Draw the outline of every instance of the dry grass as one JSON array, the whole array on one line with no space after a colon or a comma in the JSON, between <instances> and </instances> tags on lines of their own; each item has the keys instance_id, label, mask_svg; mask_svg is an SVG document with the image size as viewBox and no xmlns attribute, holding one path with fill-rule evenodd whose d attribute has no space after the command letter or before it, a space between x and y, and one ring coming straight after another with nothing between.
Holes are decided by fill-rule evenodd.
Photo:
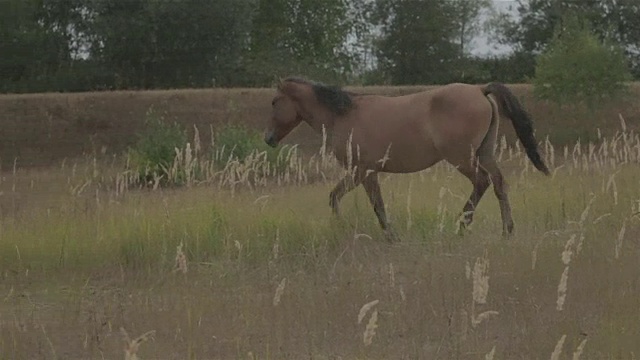
<instances>
[{"instance_id":1,"label":"dry grass","mask_svg":"<svg viewBox=\"0 0 640 360\"><path fill-rule=\"evenodd\" d=\"M255 176L260 160L229 165L184 188L143 190L125 179L117 162L102 163L90 158L51 169L16 169L3 174L0 184L0 275L0 358L153 358L366 359L411 358L455 359L608 358L631 358L639 352L640 310L638 271L640 210L640 137L627 130L596 143L564 147L545 144L547 158L555 169L548 179L535 172L520 149L502 145L497 149L508 183L517 233L509 240L499 237L501 226L497 202L490 191L480 205L469 233L463 237L456 235L456 218L472 188L466 179L444 164L416 174L383 176L382 187L391 218L403 240L400 244L387 245L362 188L345 197L340 220L330 216L327 194L341 174L329 158L293 156L287 171L278 176ZM126 335L124 353L121 328L143 337L132 340ZM155 340L140 345L153 333Z\"/></svg>"},{"instance_id":2,"label":"dry grass","mask_svg":"<svg viewBox=\"0 0 640 360\"><path fill-rule=\"evenodd\" d=\"M135 134L143 130L145 114L151 107L167 114L167 119L179 122L190 132L195 126L204 131L212 127L216 129L228 123L241 123L262 131L269 112L273 89L193 89L189 90L127 91L85 93L0 95L0 164L3 170L11 169L16 158L20 167L35 166L46 166L67 159L74 159L80 154L105 157L121 154L135 139ZM640 94L640 84L634 83L631 88L632 96L628 99L598 106L598 111L586 111L568 107L558 108L548 103L533 98L530 85L522 84L509 85L531 113L535 121L538 137L543 140L547 135L556 146L575 143L576 139L596 139L599 129L604 136L609 137L620 127L617 118L619 112L628 120L629 130L640 130L640 107L636 100ZM299 144L304 153L314 152L322 143L307 126L301 126L293 132L286 142ZM396 95L434 88L431 86L373 86L348 88L357 92ZM511 126L501 126L500 133L506 135L511 145L516 140ZM209 138L203 137L203 146L208 146Z\"/></svg>"}]
</instances>

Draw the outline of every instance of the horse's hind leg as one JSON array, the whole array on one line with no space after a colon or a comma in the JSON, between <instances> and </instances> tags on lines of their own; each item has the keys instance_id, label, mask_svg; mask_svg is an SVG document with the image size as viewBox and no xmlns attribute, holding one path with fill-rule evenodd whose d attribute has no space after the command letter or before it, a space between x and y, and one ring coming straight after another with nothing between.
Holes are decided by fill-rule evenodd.
<instances>
[{"instance_id":1,"label":"horse's hind leg","mask_svg":"<svg viewBox=\"0 0 640 360\"><path fill-rule=\"evenodd\" d=\"M378 178L378 173L374 172L365 177L363 181L363 185L382 229L383 229L389 242L393 242L398 240L398 236L389 224L386 214L384 202L382 196Z\"/></svg>"},{"instance_id":2,"label":"horse's hind leg","mask_svg":"<svg viewBox=\"0 0 640 360\"><path fill-rule=\"evenodd\" d=\"M513 230L514 226L512 217L510 204L507 193L507 185L501 172L495 160L492 156L487 156L485 157L479 157L480 165L489 173L494 189L495 195L499 202L503 227L503 236L511 234Z\"/></svg>"},{"instance_id":3,"label":"horse's hind leg","mask_svg":"<svg viewBox=\"0 0 640 360\"><path fill-rule=\"evenodd\" d=\"M475 162L475 167L474 165L458 167L458 170L470 180L473 185L473 189L471 194L463 209L459 225L461 231L472 223L475 210L477 206L490 184L489 173Z\"/></svg>"},{"instance_id":4,"label":"horse's hind leg","mask_svg":"<svg viewBox=\"0 0 640 360\"><path fill-rule=\"evenodd\" d=\"M336 185L330 194L330 199L329 203L334 215L339 216L339 203L342 198L349 192L359 185L362 181L363 176L360 171L356 171L353 175L349 174L342 178Z\"/></svg>"}]
</instances>

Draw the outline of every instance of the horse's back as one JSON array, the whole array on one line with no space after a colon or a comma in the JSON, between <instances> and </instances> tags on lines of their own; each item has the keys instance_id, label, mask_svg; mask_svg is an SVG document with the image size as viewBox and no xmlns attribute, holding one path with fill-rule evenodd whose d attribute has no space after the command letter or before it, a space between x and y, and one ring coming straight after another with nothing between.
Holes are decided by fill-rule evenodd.
<instances>
[{"instance_id":1,"label":"horse's back","mask_svg":"<svg viewBox=\"0 0 640 360\"><path fill-rule=\"evenodd\" d=\"M387 155L391 158L380 171L395 172L411 172L426 168L443 159L450 160L464 153L468 159L470 148L479 146L488 130L491 122L491 106L479 86L457 83L443 86L427 91L393 97L374 95L363 96L357 99L357 111L336 124L336 140L342 144L350 139L360 152L361 160L368 162L372 166ZM344 148L340 153L346 154Z\"/></svg>"},{"instance_id":2,"label":"horse's back","mask_svg":"<svg viewBox=\"0 0 640 360\"><path fill-rule=\"evenodd\" d=\"M488 132L492 119L492 111L491 104L483 93L480 86L461 83L452 83L426 92L415 94L415 108L420 109L421 115L420 117L434 146L445 159L453 162L457 162L468 159L471 151L477 150Z\"/></svg>"}]
</instances>

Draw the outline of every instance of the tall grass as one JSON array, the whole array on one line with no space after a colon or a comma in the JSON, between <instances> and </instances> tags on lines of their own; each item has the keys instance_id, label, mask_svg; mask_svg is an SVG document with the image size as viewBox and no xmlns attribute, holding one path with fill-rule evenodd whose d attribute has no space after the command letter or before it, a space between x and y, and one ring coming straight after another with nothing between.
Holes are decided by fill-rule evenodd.
<instances>
[{"instance_id":1,"label":"tall grass","mask_svg":"<svg viewBox=\"0 0 640 360\"><path fill-rule=\"evenodd\" d=\"M637 350L637 242L633 241L640 221L640 137L622 128L615 136L592 143L557 148L547 140L541 145L554 173L546 178L533 169L520 147L501 142L495 150L509 185L516 232L511 240L502 240L499 206L490 190L481 202L472 225L464 237L456 235L457 217L472 189L466 178L444 163L417 174L381 176L381 184L390 217L403 242L388 246L364 192L360 188L343 198L340 220L330 215L328 193L344 172L324 150L310 156L287 150L287 166L280 171L271 170L264 154L256 152L218 164L201 154L213 152L199 148L197 138L177 149L165 175L184 173L184 186L145 186L133 170L123 171L119 161L101 165L91 158L52 170L15 170L4 175L0 184L0 265L2 300L0 311L0 356L32 358L37 354L84 354L88 357L111 357L124 352L125 357L226 358L343 357L348 358L497 358L520 357L627 358ZM46 291L32 292L35 274L43 274ZM53 280L57 273L66 279L60 287ZM83 283L70 289L68 277ZM188 176L195 166L204 171ZM127 334L144 334L133 340Z\"/></svg>"},{"instance_id":2,"label":"tall grass","mask_svg":"<svg viewBox=\"0 0 640 360\"><path fill-rule=\"evenodd\" d=\"M157 184L149 189L139 182L142 173L98 170L93 162L82 173L77 170L82 165L66 166L44 176L61 179L66 183L51 183L43 177L38 183L32 182L29 187L45 186L57 193L55 204L29 205L29 212L19 212L18 195L13 197L14 211L4 211L0 232L0 256L3 266L10 268L25 267L44 270L118 265L151 271L169 268L173 265L171 250L182 244L189 260L199 262L224 261L265 261L277 244L282 254L304 253L310 255L332 250L335 244L358 233L364 233L376 238L380 233L367 200L358 189L344 199L345 214L341 220L332 218L328 209L328 192L343 173L332 156L324 151L312 156L303 156L293 148L281 149L278 156L286 160L284 168L274 169L266 152L250 151L243 159L231 157L223 166L218 165L220 158L201 158L198 137L183 148L174 148L175 156L162 175L169 179L183 175L187 188L163 188ZM541 177L536 173L519 146L509 147L503 141L495 151L510 183L516 225L521 236L553 231L578 232L582 243L587 236L603 236L631 221L630 215L638 205L637 182L640 159L640 137L624 128L613 137L601 139L599 143L579 144L557 150L548 140L542 145L547 159L554 169L552 179ZM405 241L423 243L434 251L443 251L453 242L457 216L470 192L470 184L451 167L444 163L417 174L383 176L382 187L392 222L400 225ZM498 225L495 199L488 193L481 204L472 231L492 231ZM598 227L587 228L583 219L576 223L576 216L593 201L591 212L599 215ZM11 193L11 182L26 181L17 173L2 181L3 191Z\"/></svg>"}]
</instances>

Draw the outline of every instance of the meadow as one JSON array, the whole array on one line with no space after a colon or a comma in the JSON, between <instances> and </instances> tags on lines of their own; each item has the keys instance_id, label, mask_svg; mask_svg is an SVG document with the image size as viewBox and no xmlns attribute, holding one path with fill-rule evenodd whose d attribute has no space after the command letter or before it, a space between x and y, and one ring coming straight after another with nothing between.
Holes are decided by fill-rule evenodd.
<instances>
[{"instance_id":1,"label":"meadow","mask_svg":"<svg viewBox=\"0 0 640 360\"><path fill-rule=\"evenodd\" d=\"M138 174L126 169L125 158L90 154L44 167L4 167L0 181L0 358L251 359L565 359L634 359L640 352L640 270L637 265L640 254L640 136L620 117L614 119L618 129L589 142L559 144L542 137L541 148L553 172L549 178L535 171L520 148L503 138L495 152L508 183L516 233L510 238L502 238L499 207L489 190L478 207L472 227L464 234L457 234L457 218L472 189L468 180L444 163L416 174L382 176L381 184L391 220L403 241L387 244L361 187L343 199L340 219L331 216L328 193L343 173L329 153L300 151L293 145L280 149L281 165L275 169L265 153L252 153L246 158L229 160L200 140L199 132L177 155L165 175L181 179L182 186L162 186L157 178L142 183Z\"/></svg>"}]
</instances>

